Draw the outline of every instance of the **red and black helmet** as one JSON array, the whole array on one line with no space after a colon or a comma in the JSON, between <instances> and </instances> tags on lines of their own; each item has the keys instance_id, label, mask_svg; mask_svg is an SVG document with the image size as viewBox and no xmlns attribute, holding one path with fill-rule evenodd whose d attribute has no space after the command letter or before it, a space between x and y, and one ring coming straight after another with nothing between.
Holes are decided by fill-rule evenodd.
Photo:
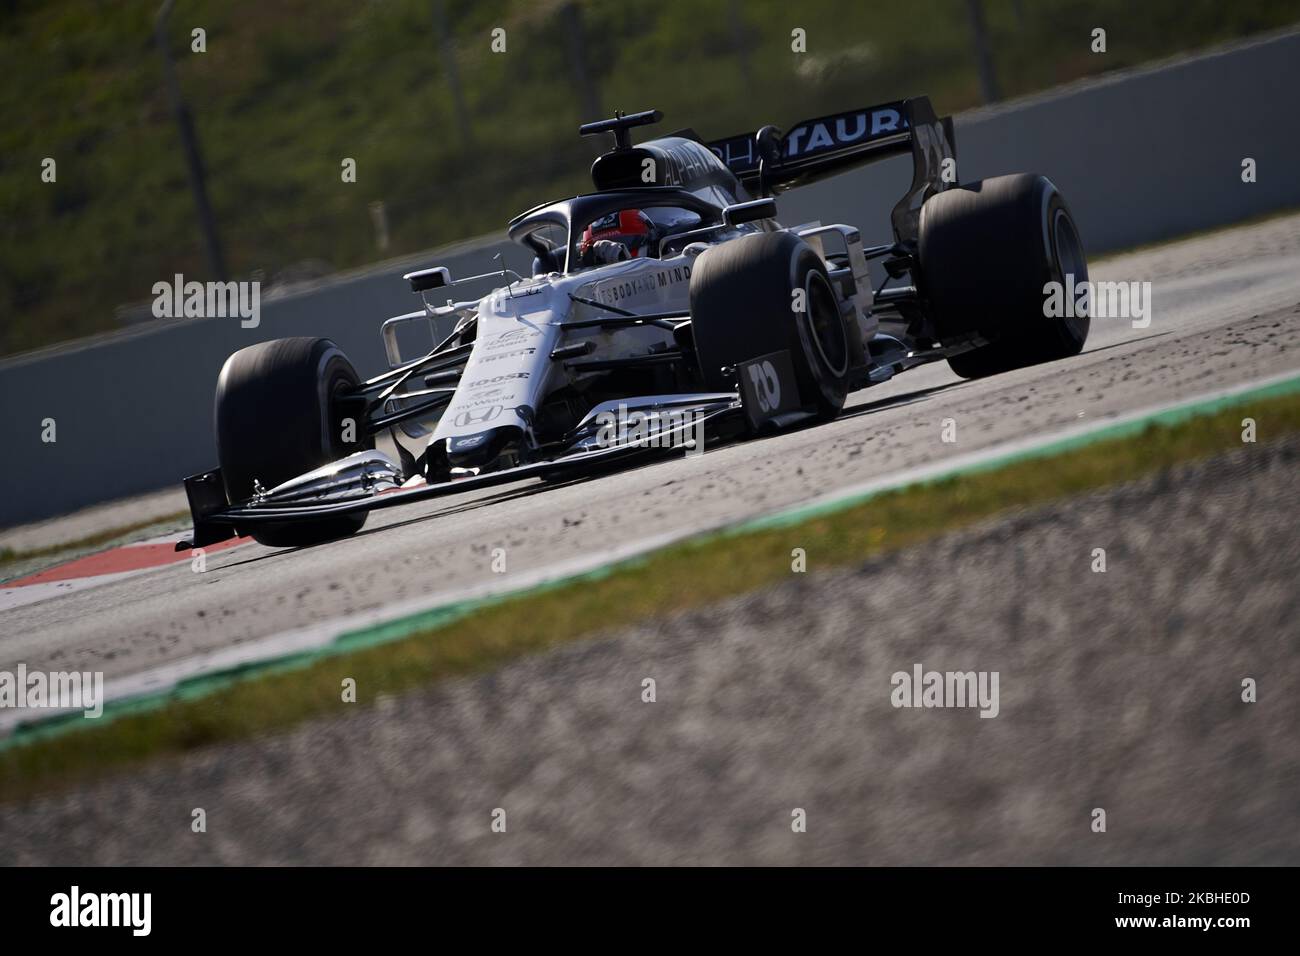
<instances>
[{"instance_id":1,"label":"red and black helmet","mask_svg":"<svg viewBox=\"0 0 1300 956\"><path fill-rule=\"evenodd\" d=\"M597 241L617 241L626 248L629 258L645 257L652 253L651 245L654 234L654 222L640 209L626 209L597 218L587 226L579 246L579 252L585 258Z\"/></svg>"}]
</instances>

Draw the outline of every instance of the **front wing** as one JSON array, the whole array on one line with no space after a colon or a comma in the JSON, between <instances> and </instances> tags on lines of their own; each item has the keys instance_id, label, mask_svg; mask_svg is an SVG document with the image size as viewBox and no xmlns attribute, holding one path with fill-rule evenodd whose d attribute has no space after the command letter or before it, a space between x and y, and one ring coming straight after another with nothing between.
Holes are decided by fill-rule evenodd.
<instances>
[{"instance_id":1,"label":"front wing","mask_svg":"<svg viewBox=\"0 0 1300 956\"><path fill-rule=\"evenodd\" d=\"M184 480L195 529L191 538L177 543L176 551L188 550L231 538L256 526L363 513L506 484L531 478L578 478L602 466L637 457L651 457L682 452L686 440L703 425L717 435L728 422L743 431L746 414L740 395L690 409L696 414L692 422L659 431L651 444L629 443L559 455L553 458L433 484L400 489L389 483L388 490L360 491L345 500L304 503L294 487L302 484L299 478L271 490L260 498L233 506L226 501L219 468Z\"/></svg>"}]
</instances>

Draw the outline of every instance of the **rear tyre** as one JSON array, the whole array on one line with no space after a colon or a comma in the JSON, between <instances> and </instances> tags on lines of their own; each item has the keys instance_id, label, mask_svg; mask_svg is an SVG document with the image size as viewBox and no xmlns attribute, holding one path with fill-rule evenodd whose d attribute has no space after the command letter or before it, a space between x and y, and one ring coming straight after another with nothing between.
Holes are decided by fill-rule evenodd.
<instances>
[{"instance_id":1,"label":"rear tyre","mask_svg":"<svg viewBox=\"0 0 1300 956\"><path fill-rule=\"evenodd\" d=\"M275 340L247 347L229 356L219 376L215 404L215 428L219 461L228 499L236 504L253 496L255 479L266 491L287 480L374 444L369 438L347 444L342 440L344 427L338 396L355 388L360 381L352 365L332 341L321 338L300 337ZM253 525L249 530L256 541L271 547L300 547L354 534L366 521L365 513L305 521Z\"/></svg>"},{"instance_id":2,"label":"rear tyre","mask_svg":"<svg viewBox=\"0 0 1300 956\"><path fill-rule=\"evenodd\" d=\"M954 373L970 379L1079 354L1086 340L1091 322L1087 315L1047 316L1045 284L1054 281L1066 286L1070 275L1076 287L1088 279L1087 261L1077 227L1060 192L1045 176L1016 174L976 182L935 194L922 205L918 254L920 287L938 339L945 344L978 335L989 343L947 359Z\"/></svg>"},{"instance_id":3,"label":"rear tyre","mask_svg":"<svg viewBox=\"0 0 1300 956\"><path fill-rule=\"evenodd\" d=\"M790 353L803 404L814 407L819 417L832 418L842 409L849 390L850 335L821 257L806 243L791 232L773 232L747 236L710 248L699 256L693 268L690 285L691 330L705 388L723 392L735 386L722 369L783 349ZM796 312L794 290L802 290L806 308Z\"/></svg>"}]
</instances>

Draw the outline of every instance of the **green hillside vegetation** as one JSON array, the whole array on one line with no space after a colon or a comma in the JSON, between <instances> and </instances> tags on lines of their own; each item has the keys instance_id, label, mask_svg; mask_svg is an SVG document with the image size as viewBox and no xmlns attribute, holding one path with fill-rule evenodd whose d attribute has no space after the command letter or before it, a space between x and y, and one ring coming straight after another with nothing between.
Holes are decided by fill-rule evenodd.
<instances>
[{"instance_id":1,"label":"green hillside vegetation","mask_svg":"<svg viewBox=\"0 0 1300 956\"><path fill-rule=\"evenodd\" d=\"M508 217L542 200L584 189L595 146L576 136L578 122L619 109L662 108L668 129L689 125L710 138L925 91L945 113L981 103L965 0L917 0L904 4L761 0L672 0L658 5L589 0L579 3L580 35L564 0L443 1L446 43L435 26L435 0L277 0L263 3L178 0L169 30L181 84L200 135L212 201L231 277L277 279L344 269L499 229ZM7 66L0 103L0 353L6 354L118 327L115 306L148 300L153 283L178 273L210 279L153 32L154 0L0 0L0 61ZM984 0L989 35L1002 94L1011 96L1300 21L1297 0L1018 0ZM386 205L391 242L379 249L370 209L375 200ZM464 92L462 126L449 83L450 62ZM1107 29L1108 53L1090 52L1092 28ZM348 156L357 162L357 183L341 182L341 161ZM806 30L807 53L791 52L791 29ZM191 29L206 30L206 53L191 52ZM57 182L40 181L45 157L57 162ZM492 30L505 29L506 52L491 52Z\"/></svg>"}]
</instances>

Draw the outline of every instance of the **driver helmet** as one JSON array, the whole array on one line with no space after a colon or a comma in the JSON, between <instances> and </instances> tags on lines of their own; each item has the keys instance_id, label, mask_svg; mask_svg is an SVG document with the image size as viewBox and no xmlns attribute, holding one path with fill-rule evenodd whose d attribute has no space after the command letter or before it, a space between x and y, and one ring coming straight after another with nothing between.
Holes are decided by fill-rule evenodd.
<instances>
[{"instance_id":1,"label":"driver helmet","mask_svg":"<svg viewBox=\"0 0 1300 956\"><path fill-rule=\"evenodd\" d=\"M651 256L654 234L654 222L640 209L625 209L597 218L586 227L579 245L579 252L584 261L589 261L598 242L616 242L627 250L627 259Z\"/></svg>"}]
</instances>

